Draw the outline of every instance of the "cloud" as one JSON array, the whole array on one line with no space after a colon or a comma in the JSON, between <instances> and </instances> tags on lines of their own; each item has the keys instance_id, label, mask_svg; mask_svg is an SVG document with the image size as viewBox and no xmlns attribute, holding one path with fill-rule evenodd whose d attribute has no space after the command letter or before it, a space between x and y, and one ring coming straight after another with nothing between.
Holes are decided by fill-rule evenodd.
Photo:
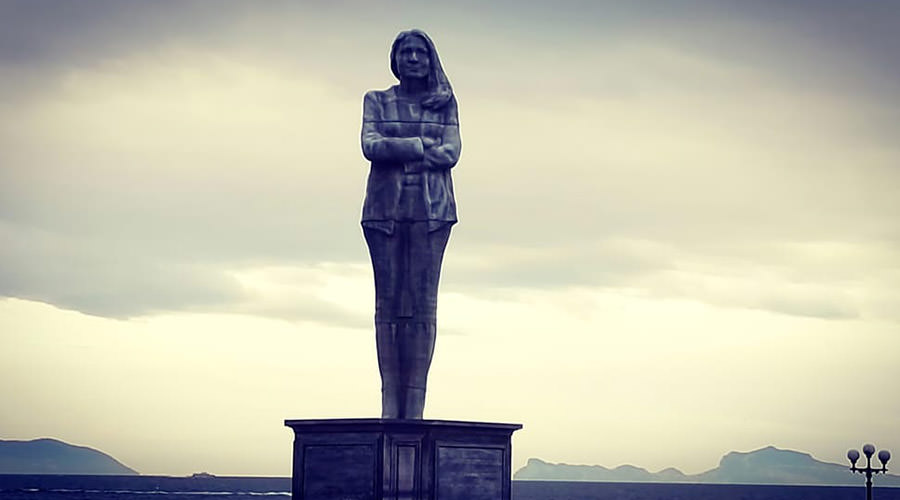
<instances>
[{"instance_id":1,"label":"cloud","mask_svg":"<svg viewBox=\"0 0 900 500\"><path fill-rule=\"evenodd\" d=\"M473 253L449 251L445 261L443 290L491 299L501 297L508 299L527 289L556 291L563 296L574 296L584 290L603 290L636 297L698 301L720 307L764 310L778 314L827 319L868 319L897 321L888 304L898 304L895 291L900 283L900 276L890 270L900 259L900 254L893 248L830 242L722 247L713 251L647 241L614 239L587 246L547 248L484 247Z\"/></svg>"},{"instance_id":2,"label":"cloud","mask_svg":"<svg viewBox=\"0 0 900 500\"><path fill-rule=\"evenodd\" d=\"M224 308L245 296L240 284L209 264L172 260L116 247L107 241L80 237L73 237L0 223L0 260L6 264L0 270L0 295L44 302L94 315L121 318L185 308Z\"/></svg>"},{"instance_id":3,"label":"cloud","mask_svg":"<svg viewBox=\"0 0 900 500\"><path fill-rule=\"evenodd\" d=\"M357 220L366 169L358 150L337 146L357 141L359 102L342 101L317 82L306 82L299 77L203 54L176 52L165 63L141 57L95 69L69 73L56 92L14 105L18 120L0 124L2 197L0 211L6 279L0 285L4 294L44 301L90 313L118 317L146 314L156 311L235 306L244 300L244 292L229 270L272 263L310 263L324 258L344 260L366 258Z\"/></svg>"},{"instance_id":4,"label":"cloud","mask_svg":"<svg viewBox=\"0 0 900 500\"><path fill-rule=\"evenodd\" d=\"M365 266L323 262L305 266L276 266L256 267L234 271L233 275L253 294L243 303L234 305L234 311L248 314L351 328L371 329L373 321L374 293L369 286L360 286L361 282L367 284L372 280L371 272Z\"/></svg>"},{"instance_id":5,"label":"cloud","mask_svg":"<svg viewBox=\"0 0 900 500\"><path fill-rule=\"evenodd\" d=\"M451 240L444 281L448 289L490 294L500 289L596 287L820 317L851 317L890 310L898 255L881 250L899 242L898 150L888 136L900 116L884 106L879 93L893 84L844 79L844 72L866 62L828 54L829 43L774 46L792 40L790 26L806 24L770 25L761 21L773 12L764 8L733 21L718 10L662 28L671 9L605 7L586 7L584 19L602 19L607 31L554 10L535 40L525 33L545 7L524 7L507 28L461 21L472 16L448 7L435 20L441 52L460 99L464 154L454 173L461 218ZM318 269L325 274L367 265L358 222L367 166L358 149L360 97L365 89L390 85L385 56L394 28L412 18L416 8L393 16L379 11L368 25L334 7L303 7L283 2L263 11L228 3L218 10L203 2L172 5L100 3L54 9L41 2L4 3L7 41L0 56L0 73L25 77L4 79L0 94L14 119L0 120L0 219L3 223L5 277L2 293L116 317L201 308L242 309L264 315L353 326L368 322L298 281L282 299L246 281L271 269ZM834 254L812 267L809 252L772 250L826 245L841 241L854 251ZM796 54L807 54L801 73L785 65ZM746 41L741 33L771 34L771 39Z\"/></svg>"}]
</instances>

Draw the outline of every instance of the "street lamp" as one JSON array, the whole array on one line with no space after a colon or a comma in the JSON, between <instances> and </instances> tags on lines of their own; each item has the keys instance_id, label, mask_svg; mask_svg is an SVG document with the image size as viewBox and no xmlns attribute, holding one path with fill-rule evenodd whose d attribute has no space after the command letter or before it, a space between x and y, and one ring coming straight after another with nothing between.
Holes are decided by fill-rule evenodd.
<instances>
[{"instance_id":1,"label":"street lamp","mask_svg":"<svg viewBox=\"0 0 900 500\"><path fill-rule=\"evenodd\" d=\"M850 471L857 472L866 475L866 496L867 500L872 500L872 478L873 474L882 473L887 473L886 467L891 455L888 450L882 450L878 453L877 458L882 465L881 469L871 468L871 458L875 451L874 445L870 444L865 444L862 449L867 461L865 468L857 468L856 463L860 457L859 451L852 449L847 452L847 457L851 463Z\"/></svg>"}]
</instances>

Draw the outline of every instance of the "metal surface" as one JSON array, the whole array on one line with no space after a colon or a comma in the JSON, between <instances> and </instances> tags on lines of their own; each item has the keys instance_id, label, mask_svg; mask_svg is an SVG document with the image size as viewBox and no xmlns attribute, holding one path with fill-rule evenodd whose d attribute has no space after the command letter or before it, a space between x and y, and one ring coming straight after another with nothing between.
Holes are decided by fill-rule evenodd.
<instances>
[{"instance_id":1,"label":"metal surface","mask_svg":"<svg viewBox=\"0 0 900 500\"><path fill-rule=\"evenodd\" d=\"M866 457L866 468L857 468L856 463L860 457L859 451L853 449L849 450L847 454L848 459L851 463L850 471L860 473L866 475L866 496L867 500L872 500L872 480L873 474L882 473L886 473L888 469L886 467L891 455L889 451L883 450L878 453L878 458L882 465L880 469L871 467L871 459L875 451L874 445L866 443L863 447L863 452Z\"/></svg>"},{"instance_id":2,"label":"metal surface","mask_svg":"<svg viewBox=\"0 0 900 500\"><path fill-rule=\"evenodd\" d=\"M287 420L284 424L294 430L292 500L331 500L338 499L373 500L511 500L511 435L522 426L517 424L399 419L336 419L332 420Z\"/></svg>"},{"instance_id":3,"label":"metal surface","mask_svg":"<svg viewBox=\"0 0 900 500\"><path fill-rule=\"evenodd\" d=\"M432 42L424 32L412 30L399 33L391 49L391 70L400 83L382 91L370 91L365 94L361 138L363 154L371 163L361 221L374 272L376 296L375 313L375 335L382 386L382 418L423 419L427 378L435 345L437 296L442 260L452 225L458 220L450 170L458 161L461 148L456 100Z\"/></svg>"}]
</instances>

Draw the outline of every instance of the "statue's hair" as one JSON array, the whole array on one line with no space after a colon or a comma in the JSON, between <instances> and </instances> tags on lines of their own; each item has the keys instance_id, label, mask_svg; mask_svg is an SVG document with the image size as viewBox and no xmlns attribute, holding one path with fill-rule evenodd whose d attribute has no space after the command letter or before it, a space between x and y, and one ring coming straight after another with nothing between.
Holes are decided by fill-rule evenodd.
<instances>
[{"instance_id":1,"label":"statue's hair","mask_svg":"<svg viewBox=\"0 0 900 500\"><path fill-rule=\"evenodd\" d=\"M438 54L432 41L425 32L417 29L412 29L399 33L392 44L390 55L390 67L394 76L400 79L396 58L398 49L401 43L409 37L416 36L423 40L429 50L430 68L428 79L429 96L424 99L422 103L423 107L434 110L441 108L447 104L453 96L452 88L448 79L442 68Z\"/></svg>"}]
</instances>

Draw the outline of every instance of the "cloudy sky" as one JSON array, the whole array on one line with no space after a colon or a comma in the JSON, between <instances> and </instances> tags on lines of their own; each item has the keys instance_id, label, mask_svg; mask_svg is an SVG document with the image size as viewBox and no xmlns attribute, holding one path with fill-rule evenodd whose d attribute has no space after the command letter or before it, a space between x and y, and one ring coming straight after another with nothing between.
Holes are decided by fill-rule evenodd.
<instances>
[{"instance_id":1,"label":"cloudy sky","mask_svg":"<svg viewBox=\"0 0 900 500\"><path fill-rule=\"evenodd\" d=\"M460 215L445 258L439 309L439 339L430 378L426 418L518 422L526 426L514 436L514 468L533 456L556 462L679 468L691 474L714 467L723 453L775 445L841 463L846 450L867 441L900 452L900 98L900 2L807 1L481 2L185 2L1 0L0 16L0 440L51 437L100 448L145 474L289 475L292 436L283 419L373 417L381 411L374 345L372 275L358 222L368 166L359 148L362 94L394 83L388 67L388 47L398 31L417 26L432 35L459 100L464 153L454 172Z\"/></svg>"}]
</instances>

